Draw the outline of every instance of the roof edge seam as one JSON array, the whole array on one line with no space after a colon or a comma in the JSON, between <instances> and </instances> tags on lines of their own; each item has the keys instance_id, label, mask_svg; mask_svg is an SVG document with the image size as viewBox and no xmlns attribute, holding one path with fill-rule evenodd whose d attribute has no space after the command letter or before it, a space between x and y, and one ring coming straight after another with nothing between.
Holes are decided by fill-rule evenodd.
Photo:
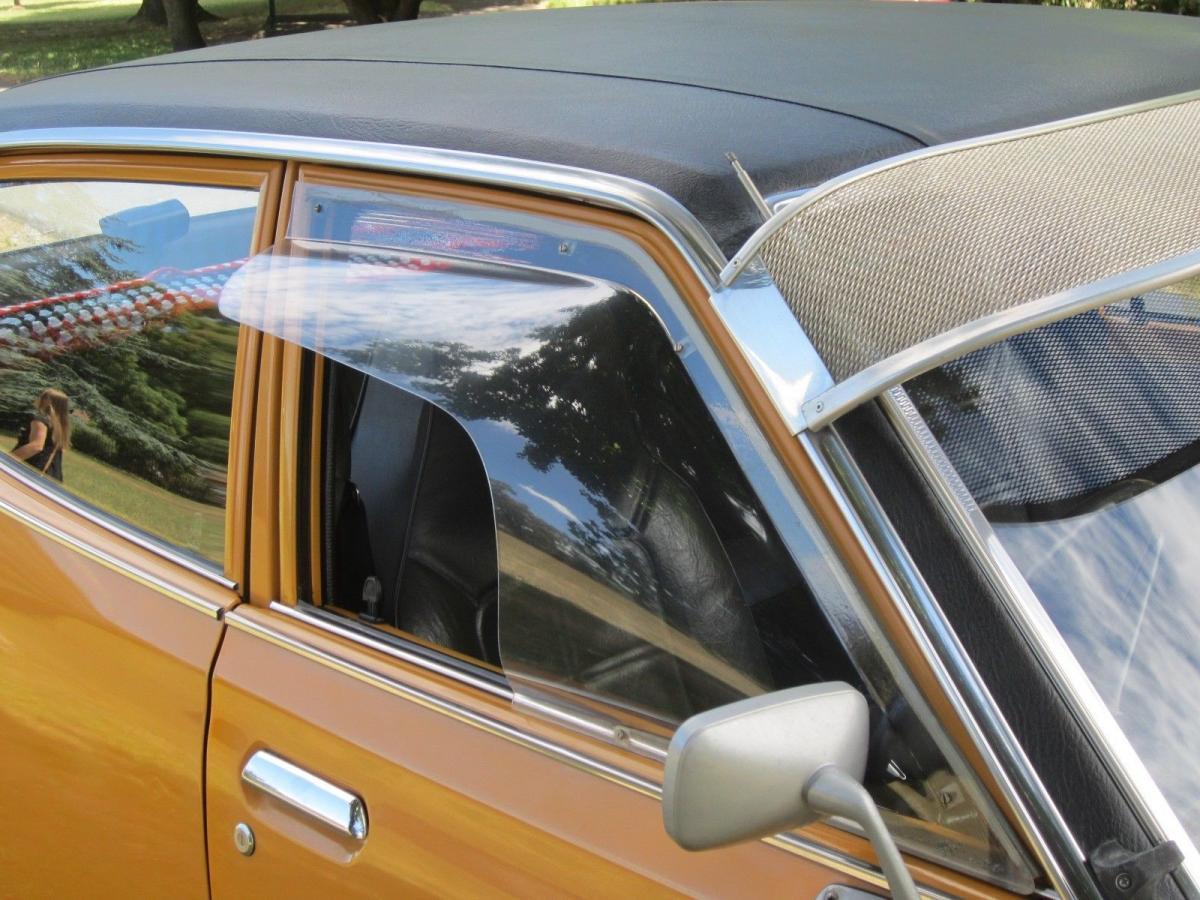
<instances>
[{"instance_id":1,"label":"roof edge seam","mask_svg":"<svg viewBox=\"0 0 1200 900\"><path fill-rule=\"evenodd\" d=\"M835 115L881 128L913 141L922 147L928 147L938 142L930 136L915 133L899 126L856 113L808 102L738 90L688 82L639 76L552 68L546 68L470 62L371 59L358 57L240 57L238 58L159 61L151 59L118 63L112 65L55 74L16 86L18 88L68 77L94 73L158 67L242 63L289 63L306 62L329 63L353 63L377 65L407 65L436 67L471 68L506 71L570 75L687 88L778 103Z\"/></svg>"}]
</instances>

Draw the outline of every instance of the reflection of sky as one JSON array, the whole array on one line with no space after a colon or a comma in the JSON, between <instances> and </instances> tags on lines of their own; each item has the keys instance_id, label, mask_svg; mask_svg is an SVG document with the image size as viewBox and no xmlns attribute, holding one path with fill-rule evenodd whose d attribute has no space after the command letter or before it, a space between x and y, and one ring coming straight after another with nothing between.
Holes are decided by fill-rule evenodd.
<instances>
[{"instance_id":1,"label":"reflection of sky","mask_svg":"<svg viewBox=\"0 0 1200 900\"><path fill-rule=\"evenodd\" d=\"M994 528L1130 740L1147 765L1194 841L1200 841L1200 772L1193 762L1200 740L1200 556L1196 540L1200 511L1200 469L1195 468L1114 507L1066 520L1032 524L997 524Z\"/></svg>"},{"instance_id":2,"label":"reflection of sky","mask_svg":"<svg viewBox=\"0 0 1200 900\"><path fill-rule=\"evenodd\" d=\"M246 208L253 209L257 204L257 192L239 188L198 187L170 184L127 182L66 182L37 182L0 185L0 223L6 231L0 229L0 249L11 250L43 243L100 234L99 220L114 213L176 199L194 216Z\"/></svg>"},{"instance_id":3,"label":"reflection of sky","mask_svg":"<svg viewBox=\"0 0 1200 900\"><path fill-rule=\"evenodd\" d=\"M519 502L557 530L566 530L569 524L596 518L594 503L565 468L556 463L542 473L520 455L527 445L525 439L501 422L477 420L465 424L479 447L486 464L489 479L508 485Z\"/></svg>"},{"instance_id":4,"label":"reflection of sky","mask_svg":"<svg viewBox=\"0 0 1200 900\"><path fill-rule=\"evenodd\" d=\"M225 316L330 355L371 352L386 343L419 344L457 344L491 353L514 351L524 354L540 346L534 330L561 321L570 310L609 298L611 290L594 282L557 279L539 281L535 272L526 280L491 277L468 271L421 271L335 258L263 255L244 266L229 280L219 301Z\"/></svg>"}]
</instances>

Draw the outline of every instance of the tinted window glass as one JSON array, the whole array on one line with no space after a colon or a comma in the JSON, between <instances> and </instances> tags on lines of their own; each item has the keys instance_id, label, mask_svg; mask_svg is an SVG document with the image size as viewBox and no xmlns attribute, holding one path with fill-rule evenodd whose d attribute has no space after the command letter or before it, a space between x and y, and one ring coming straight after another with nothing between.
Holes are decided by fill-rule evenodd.
<instances>
[{"instance_id":1,"label":"tinted window glass","mask_svg":"<svg viewBox=\"0 0 1200 900\"><path fill-rule=\"evenodd\" d=\"M224 508L231 403L238 328L215 309L218 291L249 252L258 197L250 190L110 182L31 182L0 185L0 438L26 473L61 484L62 489L151 535L217 564L223 558Z\"/></svg>"}]
</instances>

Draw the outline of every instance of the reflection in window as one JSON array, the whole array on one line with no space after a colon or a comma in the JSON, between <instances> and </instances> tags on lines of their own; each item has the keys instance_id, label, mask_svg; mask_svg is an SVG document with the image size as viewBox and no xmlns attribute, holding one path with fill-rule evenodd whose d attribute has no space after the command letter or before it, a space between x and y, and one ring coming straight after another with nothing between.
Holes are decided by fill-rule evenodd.
<instances>
[{"instance_id":1,"label":"reflection in window","mask_svg":"<svg viewBox=\"0 0 1200 900\"><path fill-rule=\"evenodd\" d=\"M1195 523L1200 520L1200 297L1200 282L1189 281L1064 320L971 354L909 383L908 391L1002 542L1194 840L1200 838L1200 779L1190 753L1200 742L1200 559L1195 550Z\"/></svg>"},{"instance_id":2,"label":"reflection in window","mask_svg":"<svg viewBox=\"0 0 1200 900\"><path fill-rule=\"evenodd\" d=\"M225 486L237 326L216 312L216 299L223 284L248 253L257 203L256 191L107 182L36 182L0 186L0 438L13 455L38 476L59 481L68 492L156 537L217 563L223 556ZM69 410L65 418L52 407Z\"/></svg>"}]
</instances>

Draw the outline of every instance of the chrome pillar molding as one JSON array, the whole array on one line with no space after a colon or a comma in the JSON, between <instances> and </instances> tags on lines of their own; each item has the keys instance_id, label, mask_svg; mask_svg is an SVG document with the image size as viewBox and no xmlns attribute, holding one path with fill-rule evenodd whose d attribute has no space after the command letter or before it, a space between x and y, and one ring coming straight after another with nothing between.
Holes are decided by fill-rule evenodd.
<instances>
[{"instance_id":1,"label":"chrome pillar molding","mask_svg":"<svg viewBox=\"0 0 1200 900\"><path fill-rule=\"evenodd\" d=\"M98 149L195 153L330 164L422 175L561 196L634 214L659 228L697 266L704 282L711 284L726 258L706 230L684 206L661 191L636 180L573 167L477 153L339 139L197 129L153 128L78 127L21 130L0 133L0 152L36 149Z\"/></svg>"},{"instance_id":2,"label":"chrome pillar molding","mask_svg":"<svg viewBox=\"0 0 1200 900\"><path fill-rule=\"evenodd\" d=\"M277 799L286 805L327 826L340 835L361 841L366 839L368 832L366 808L361 798L265 750L259 750L253 754L244 766L241 777L245 783Z\"/></svg>"},{"instance_id":3,"label":"chrome pillar molding","mask_svg":"<svg viewBox=\"0 0 1200 900\"><path fill-rule=\"evenodd\" d=\"M711 296L711 302L758 377L764 389L794 434L805 428L803 410L805 403L833 387L833 381L828 371L774 283L764 269L756 268L747 272L734 284L720 289Z\"/></svg>"},{"instance_id":4,"label":"chrome pillar molding","mask_svg":"<svg viewBox=\"0 0 1200 900\"><path fill-rule=\"evenodd\" d=\"M903 389L895 387L880 400L897 433L981 568L1007 604L1009 613L1042 665L1054 680L1091 744L1099 751L1107 767L1155 840L1175 842L1184 855L1184 863L1175 875L1190 896L1200 896L1200 854L1143 763L1083 669L970 494L950 462Z\"/></svg>"},{"instance_id":5,"label":"chrome pillar molding","mask_svg":"<svg viewBox=\"0 0 1200 900\"><path fill-rule=\"evenodd\" d=\"M1101 306L1133 297L1200 274L1200 250L1061 292L975 320L909 348L855 374L805 403L801 416L808 428L817 430L854 408L915 377L962 356L1005 339Z\"/></svg>"},{"instance_id":6,"label":"chrome pillar molding","mask_svg":"<svg viewBox=\"0 0 1200 900\"><path fill-rule=\"evenodd\" d=\"M1100 896L1087 869L1083 851L1079 847L921 575L836 432L802 432L798 440L820 474L880 578L888 588L894 606L917 643L974 744L1008 800L1022 830L1061 898L1096 898Z\"/></svg>"}]
</instances>

